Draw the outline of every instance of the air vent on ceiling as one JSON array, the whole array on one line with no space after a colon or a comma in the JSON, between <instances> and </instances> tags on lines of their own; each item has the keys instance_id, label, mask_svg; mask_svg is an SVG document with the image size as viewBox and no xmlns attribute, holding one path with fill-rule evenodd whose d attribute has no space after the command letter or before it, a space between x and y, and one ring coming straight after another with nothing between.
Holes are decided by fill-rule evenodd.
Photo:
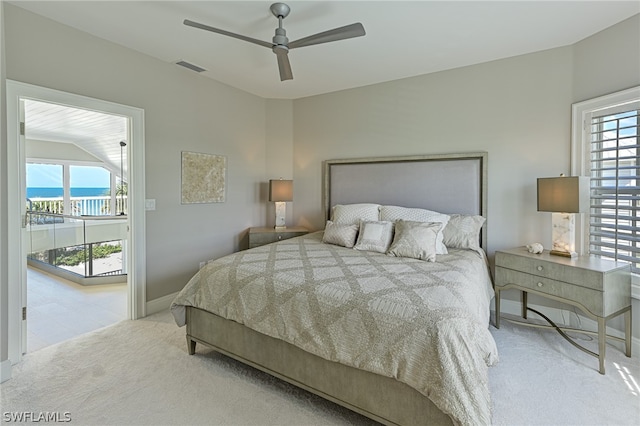
<instances>
[{"instance_id":1,"label":"air vent on ceiling","mask_svg":"<svg viewBox=\"0 0 640 426\"><path fill-rule=\"evenodd\" d=\"M184 60L180 60L176 62L176 65L178 65L199 73L205 71L206 71L206 69L185 61Z\"/></svg>"}]
</instances>

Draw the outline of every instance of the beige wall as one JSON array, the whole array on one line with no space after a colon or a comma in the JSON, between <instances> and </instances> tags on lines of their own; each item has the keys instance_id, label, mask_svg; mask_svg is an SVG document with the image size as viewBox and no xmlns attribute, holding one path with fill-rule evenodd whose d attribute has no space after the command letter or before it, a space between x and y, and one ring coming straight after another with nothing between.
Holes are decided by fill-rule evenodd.
<instances>
[{"instance_id":1,"label":"beige wall","mask_svg":"<svg viewBox=\"0 0 640 426\"><path fill-rule=\"evenodd\" d=\"M488 251L538 241L550 245L549 216L536 211L535 178L569 172L570 107L572 102L572 52L570 46L527 55L355 89L302 99L294 101L294 179L301 195L296 198L294 211L297 222L315 229L322 229L324 220L321 207L321 162L326 159L478 151L488 151L489 166L488 187Z\"/></svg>"},{"instance_id":2,"label":"beige wall","mask_svg":"<svg viewBox=\"0 0 640 426\"><path fill-rule=\"evenodd\" d=\"M573 91L573 101L578 102L640 85L640 13L626 20L602 31L577 43L573 47L574 56Z\"/></svg>"},{"instance_id":3,"label":"beige wall","mask_svg":"<svg viewBox=\"0 0 640 426\"><path fill-rule=\"evenodd\" d=\"M275 226L275 204L268 202L268 179L293 179L293 152L294 148L293 129L293 101L287 100L268 99L266 105L266 142L267 146L266 157L266 179L262 186L261 198L266 216L261 223L270 226ZM293 203L287 203L286 218L287 225L291 225L293 221ZM296 192L296 182L294 182L294 192ZM294 194L294 200L298 197Z\"/></svg>"},{"instance_id":4,"label":"beige wall","mask_svg":"<svg viewBox=\"0 0 640 426\"><path fill-rule=\"evenodd\" d=\"M28 160L67 160L83 162L93 162L98 163L102 161L72 143L65 143L27 139L25 141L25 155Z\"/></svg>"},{"instance_id":5,"label":"beige wall","mask_svg":"<svg viewBox=\"0 0 640 426\"><path fill-rule=\"evenodd\" d=\"M319 230L324 226L321 205L321 162L327 159L457 152L481 150L489 152L489 251L536 241L550 245L550 215L536 212L535 181L537 177L552 176L570 172L571 103L640 85L640 14L573 45L447 71L301 99L294 101L294 177L296 185L295 223Z\"/></svg>"},{"instance_id":6,"label":"beige wall","mask_svg":"<svg viewBox=\"0 0 640 426\"><path fill-rule=\"evenodd\" d=\"M4 24L6 40L7 78L28 83L141 108L145 111L146 198L156 199L156 210L146 212L147 300L152 300L180 290L197 269L200 262L237 250L244 232L251 225L264 223L259 187L266 177L265 100L206 78L172 64L163 62L52 21L10 5L6 5ZM180 204L181 151L193 151L227 156L227 199L226 203L186 205Z\"/></svg>"}]
</instances>

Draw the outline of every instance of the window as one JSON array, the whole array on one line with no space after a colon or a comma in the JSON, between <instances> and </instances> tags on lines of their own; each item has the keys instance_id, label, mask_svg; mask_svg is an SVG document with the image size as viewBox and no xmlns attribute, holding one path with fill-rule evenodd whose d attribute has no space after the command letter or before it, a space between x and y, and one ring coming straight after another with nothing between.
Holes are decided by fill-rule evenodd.
<instances>
[{"instance_id":1,"label":"window","mask_svg":"<svg viewBox=\"0 0 640 426\"><path fill-rule=\"evenodd\" d=\"M126 183L120 184L115 175L101 165L76 164L66 160L42 160L28 159L26 166L27 206L28 210L67 215L114 215L118 212L126 212Z\"/></svg>"},{"instance_id":2,"label":"window","mask_svg":"<svg viewBox=\"0 0 640 426\"><path fill-rule=\"evenodd\" d=\"M69 165L70 195L70 201L72 210L71 214L78 215L110 215L112 210L111 198L111 173L106 169L99 166Z\"/></svg>"},{"instance_id":3,"label":"window","mask_svg":"<svg viewBox=\"0 0 640 426\"><path fill-rule=\"evenodd\" d=\"M35 163L26 163L26 187L27 207L29 210L44 211L57 214L65 214L62 202L56 202L56 200L62 200L64 193L64 187L63 166L59 164Z\"/></svg>"},{"instance_id":4,"label":"window","mask_svg":"<svg viewBox=\"0 0 640 426\"><path fill-rule=\"evenodd\" d=\"M581 226L583 233L582 243L583 251L605 258L629 262L633 272L640 273L640 142L639 135L640 87L573 105L573 173L591 177L591 205L587 220Z\"/></svg>"}]
</instances>

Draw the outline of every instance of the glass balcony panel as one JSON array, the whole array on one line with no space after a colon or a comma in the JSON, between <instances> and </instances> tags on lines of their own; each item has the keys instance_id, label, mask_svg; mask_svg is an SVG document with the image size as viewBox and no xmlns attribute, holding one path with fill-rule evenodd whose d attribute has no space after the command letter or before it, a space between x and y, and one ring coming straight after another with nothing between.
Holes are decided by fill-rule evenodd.
<instances>
[{"instance_id":1,"label":"glass balcony panel","mask_svg":"<svg viewBox=\"0 0 640 426\"><path fill-rule=\"evenodd\" d=\"M126 241L127 237L126 228L127 221L126 216L94 216L90 217L59 215L37 212L27 212L27 242L29 250L28 259L34 262L39 262L86 278L91 277L110 275L126 275L125 265Z\"/></svg>"}]
</instances>

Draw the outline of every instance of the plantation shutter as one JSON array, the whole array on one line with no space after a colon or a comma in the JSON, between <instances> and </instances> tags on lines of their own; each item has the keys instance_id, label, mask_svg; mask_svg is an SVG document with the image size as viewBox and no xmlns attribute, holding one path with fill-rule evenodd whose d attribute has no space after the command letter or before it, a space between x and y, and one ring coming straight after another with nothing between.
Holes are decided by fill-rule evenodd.
<instances>
[{"instance_id":1,"label":"plantation shutter","mask_svg":"<svg viewBox=\"0 0 640 426\"><path fill-rule=\"evenodd\" d=\"M640 109L637 104L594 112L591 117L590 124L591 132L590 157L591 197L589 239L590 253L606 258L629 262L633 272L640 273L640 168L639 117Z\"/></svg>"}]
</instances>

